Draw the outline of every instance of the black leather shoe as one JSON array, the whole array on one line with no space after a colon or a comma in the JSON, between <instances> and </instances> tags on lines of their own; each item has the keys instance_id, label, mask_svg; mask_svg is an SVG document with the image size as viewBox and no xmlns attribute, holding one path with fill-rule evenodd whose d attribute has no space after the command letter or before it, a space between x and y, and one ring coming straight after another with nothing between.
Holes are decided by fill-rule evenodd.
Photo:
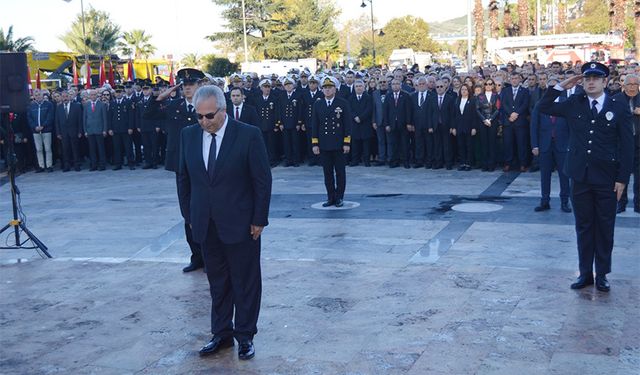
<instances>
[{"instance_id":1,"label":"black leather shoe","mask_svg":"<svg viewBox=\"0 0 640 375\"><path fill-rule=\"evenodd\" d=\"M342 199L337 199L335 202L335 207L343 207L344 204Z\"/></svg>"},{"instance_id":2,"label":"black leather shoe","mask_svg":"<svg viewBox=\"0 0 640 375\"><path fill-rule=\"evenodd\" d=\"M134 165L130 165L129 168L129 170L135 170L136 169Z\"/></svg>"},{"instance_id":3,"label":"black leather shoe","mask_svg":"<svg viewBox=\"0 0 640 375\"><path fill-rule=\"evenodd\" d=\"M400 165L399 164L394 162L390 162L389 164L389 168L396 168Z\"/></svg>"},{"instance_id":4,"label":"black leather shoe","mask_svg":"<svg viewBox=\"0 0 640 375\"><path fill-rule=\"evenodd\" d=\"M351 167L355 167L359 165L360 164L356 162L352 162L347 166Z\"/></svg>"},{"instance_id":5,"label":"black leather shoe","mask_svg":"<svg viewBox=\"0 0 640 375\"><path fill-rule=\"evenodd\" d=\"M64 172L69 172L70 170L70 168L66 167L61 171Z\"/></svg>"},{"instance_id":6,"label":"black leather shoe","mask_svg":"<svg viewBox=\"0 0 640 375\"><path fill-rule=\"evenodd\" d=\"M403 164L403 166L405 169L409 169L411 168L409 163L407 162Z\"/></svg>"},{"instance_id":7,"label":"black leather shoe","mask_svg":"<svg viewBox=\"0 0 640 375\"><path fill-rule=\"evenodd\" d=\"M252 341L251 340L247 340L239 343L238 354L238 356L240 360L248 360L252 359L255 355L255 349Z\"/></svg>"},{"instance_id":8,"label":"black leather shoe","mask_svg":"<svg viewBox=\"0 0 640 375\"><path fill-rule=\"evenodd\" d=\"M376 161L372 164L375 166L384 166L385 164L385 162L383 161Z\"/></svg>"},{"instance_id":9,"label":"black leather shoe","mask_svg":"<svg viewBox=\"0 0 640 375\"><path fill-rule=\"evenodd\" d=\"M152 167L151 165L147 164L146 164L141 168L144 169L151 169Z\"/></svg>"},{"instance_id":10,"label":"black leather shoe","mask_svg":"<svg viewBox=\"0 0 640 375\"><path fill-rule=\"evenodd\" d=\"M597 275L595 283L597 290L604 292L609 292L610 290L610 285L608 281L605 276L599 277Z\"/></svg>"},{"instance_id":11,"label":"black leather shoe","mask_svg":"<svg viewBox=\"0 0 640 375\"><path fill-rule=\"evenodd\" d=\"M625 205L618 203L616 213L622 213L626 211L626 203Z\"/></svg>"},{"instance_id":12,"label":"black leather shoe","mask_svg":"<svg viewBox=\"0 0 640 375\"><path fill-rule=\"evenodd\" d=\"M414 164L413 167L414 169L423 168L424 166L423 164L417 163L418 164Z\"/></svg>"},{"instance_id":13,"label":"black leather shoe","mask_svg":"<svg viewBox=\"0 0 640 375\"><path fill-rule=\"evenodd\" d=\"M581 289L594 284L594 281L593 276L584 276L580 275L577 279L575 283L571 284L571 289Z\"/></svg>"},{"instance_id":14,"label":"black leather shoe","mask_svg":"<svg viewBox=\"0 0 640 375\"><path fill-rule=\"evenodd\" d=\"M190 263L189 265L183 268L183 272L188 273L186 272L191 272L199 269L203 267L203 265L196 264Z\"/></svg>"},{"instance_id":15,"label":"black leather shoe","mask_svg":"<svg viewBox=\"0 0 640 375\"><path fill-rule=\"evenodd\" d=\"M561 210L566 213L571 213L572 211L572 210L568 202L565 202L561 203Z\"/></svg>"},{"instance_id":16,"label":"black leather shoe","mask_svg":"<svg viewBox=\"0 0 640 375\"><path fill-rule=\"evenodd\" d=\"M102 166L97 169L100 171L104 171L107 169L103 166Z\"/></svg>"},{"instance_id":17,"label":"black leather shoe","mask_svg":"<svg viewBox=\"0 0 640 375\"><path fill-rule=\"evenodd\" d=\"M92 167L88 170L91 171L97 171L97 167Z\"/></svg>"},{"instance_id":18,"label":"black leather shoe","mask_svg":"<svg viewBox=\"0 0 640 375\"><path fill-rule=\"evenodd\" d=\"M328 207L333 205L336 203L333 200L329 200L325 202L322 205L322 207Z\"/></svg>"},{"instance_id":19,"label":"black leather shoe","mask_svg":"<svg viewBox=\"0 0 640 375\"><path fill-rule=\"evenodd\" d=\"M549 203L541 203L540 205L534 208L535 213L536 212L540 212L550 210L550 206Z\"/></svg>"},{"instance_id":20,"label":"black leather shoe","mask_svg":"<svg viewBox=\"0 0 640 375\"><path fill-rule=\"evenodd\" d=\"M35 171L35 173L43 173L44 171L44 169L42 168L37 168Z\"/></svg>"},{"instance_id":21,"label":"black leather shoe","mask_svg":"<svg viewBox=\"0 0 640 375\"><path fill-rule=\"evenodd\" d=\"M217 353L220 349L234 347L234 340L232 337L224 338L218 336L214 336L206 345L201 348L199 352L200 356L204 356L211 355Z\"/></svg>"},{"instance_id":22,"label":"black leather shoe","mask_svg":"<svg viewBox=\"0 0 640 375\"><path fill-rule=\"evenodd\" d=\"M77 171L81 171L81 167L77 166L77 168L76 166L74 170Z\"/></svg>"},{"instance_id":23,"label":"black leather shoe","mask_svg":"<svg viewBox=\"0 0 640 375\"><path fill-rule=\"evenodd\" d=\"M370 162L364 162L364 167L371 167L371 166Z\"/></svg>"},{"instance_id":24,"label":"black leather shoe","mask_svg":"<svg viewBox=\"0 0 640 375\"><path fill-rule=\"evenodd\" d=\"M119 170L123 169L122 168L122 166L115 166L113 169L114 171Z\"/></svg>"}]
</instances>

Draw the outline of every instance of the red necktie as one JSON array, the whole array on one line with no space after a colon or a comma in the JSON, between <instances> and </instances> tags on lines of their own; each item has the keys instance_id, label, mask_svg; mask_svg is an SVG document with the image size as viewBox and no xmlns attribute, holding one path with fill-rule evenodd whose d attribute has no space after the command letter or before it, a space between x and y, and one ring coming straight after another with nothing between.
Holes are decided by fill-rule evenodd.
<instances>
[{"instance_id":1,"label":"red necktie","mask_svg":"<svg viewBox=\"0 0 640 375\"><path fill-rule=\"evenodd\" d=\"M95 102L92 102L92 112L95 112Z\"/></svg>"},{"instance_id":2,"label":"red necktie","mask_svg":"<svg viewBox=\"0 0 640 375\"><path fill-rule=\"evenodd\" d=\"M240 116L239 113L239 107L236 107L235 110L235 119L238 120Z\"/></svg>"}]
</instances>

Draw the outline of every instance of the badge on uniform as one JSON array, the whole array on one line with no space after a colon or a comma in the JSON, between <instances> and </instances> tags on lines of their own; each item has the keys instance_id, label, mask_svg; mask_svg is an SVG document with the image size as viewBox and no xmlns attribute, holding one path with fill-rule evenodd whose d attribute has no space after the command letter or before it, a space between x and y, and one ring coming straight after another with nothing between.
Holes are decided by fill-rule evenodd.
<instances>
[{"instance_id":1,"label":"badge on uniform","mask_svg":"<svg viewBox=\"0 0 640 375\"><path fill-rule=\"evenodd\" d=\"M297 102L296 98L295 100L294 98L292 101L293 106L295 107Z\"/></svg>"},{"instance_id":2,"label":"badge on uniform","mask_svg":"<svg viewBox=\"0 0 640 375\"><path fill-rule=\"evenodd\" d=\"M269 103L270 109L272 109L273 111L274 107L274 103L272 102Z\"/></svg>"},{"instance_id":3,"label":"badge on uniform","mask_svg":"<svg viewBox=\"0 0 640 375\"><path fill-rule=\"evenodd\" d=\"M335 109L336 117L337 118L339 119L341 117L340 114L342 113L342 109L339 107L338 107Z\"/></svg>"},{"instance_id":4,"label":"badge on uniform","mask_svg":"<svg viewBox=\"0 0 640 375\"><path fill-rule=\"evenodd\" d=\"M612 120L614 116L612 112L610 111L609 111L605 114L605 119L606 117L607 121L611 121Z\"/></svg>"}]
</instances>

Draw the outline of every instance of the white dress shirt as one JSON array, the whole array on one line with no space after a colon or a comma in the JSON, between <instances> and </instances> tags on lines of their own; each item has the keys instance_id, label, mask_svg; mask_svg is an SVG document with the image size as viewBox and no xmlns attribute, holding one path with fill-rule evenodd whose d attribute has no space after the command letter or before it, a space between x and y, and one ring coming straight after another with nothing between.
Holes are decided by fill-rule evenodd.
<instances>
[{"instance_id":1,"label":"white dress shirt","mask_svg":"<svg viewBox=\"0 0 640 375\"><path fill-rule=\"evenodd\" d=\"M209 151L213 137L209 132L203 130L202 133L203 141L202 152L205 169L208 170ZM221 128L216 132L216 160L217 160L222 143L228 121L228 116L225 115L225 119L223 124Z\"/></svg>"},{"instance_id":2,"label":"white dress shirt","mask_svg":"<svg viewBox=\"0 0 640 375\"><path fill-rule=\"evenodd\" d=\"M460 103L460 107L459 107L461 115L462 113L463 115L465 105L466 105L468 99L463 97L461 97Z\"/></svg>"},{"instance_id":3,"label":"white dress shirt","mask_svg":"<svg viewBox=\"0 0 640 375\"><path fill-rule=\"evenodd\" d=\"M243 107L243 103L239 104L241 105L235 106L234 104L233 108L233 112L234 120L235 118L236 110L238 111L238 115L239 115L238 119L235 120L237 120L239 121L239 117L241 116Z\"/></svg>"}]
</instances>

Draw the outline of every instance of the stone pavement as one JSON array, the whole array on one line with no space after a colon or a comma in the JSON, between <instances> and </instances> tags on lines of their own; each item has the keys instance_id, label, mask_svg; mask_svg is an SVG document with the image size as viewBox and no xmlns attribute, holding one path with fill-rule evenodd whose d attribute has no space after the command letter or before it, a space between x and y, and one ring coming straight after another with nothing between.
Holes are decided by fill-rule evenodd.
<instances>
[{"instance_id":1,"label":"stone pavement","mask_svg":"<svg viewBox=\"0 0 640 375\"><path fill-rule=\"evenodd\" d=\"M210 300L206 278L202 273L181 274L188 257L176 200L173 174L162 170L27 174L17 178L29 228L49 247L54 259L44 260L33 250L0 250L0 374L366 374L640 374L640 216L630 211L618 216L609 295L590 288L575 292L568 288L576 275L577 255L572 215L560 212L556 180L553 184L551 212L533 213L538 200L538 174L435 171L356 167L348 169L347 199L360 205L350 210L318 210L310 207L324 199L321 168L274 168L274 184L270 224L263 234L263 299L254 360L240 363L234 350L227 350L207 359L198 358L197 351L209 338ZM11 216L7 183L0 187L0 219L3 225Z\"/></svg>"}]
</instances>

